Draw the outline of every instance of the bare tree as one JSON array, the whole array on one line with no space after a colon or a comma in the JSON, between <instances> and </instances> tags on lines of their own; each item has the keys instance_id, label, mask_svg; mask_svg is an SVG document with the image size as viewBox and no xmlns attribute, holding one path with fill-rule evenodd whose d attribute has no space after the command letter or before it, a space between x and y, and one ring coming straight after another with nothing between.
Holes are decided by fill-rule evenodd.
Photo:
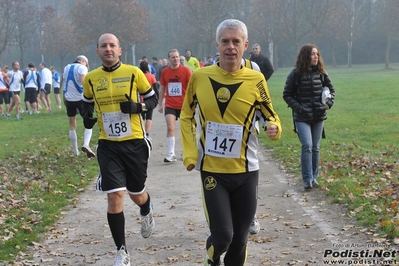
<instances>
[{"instance_id":1,"label":"bare tree","mask_svg":"<svg viewBox=\"0 0 399 266\"><path fill-rule=\"evenodd\" d=\"M180 15L177 11L181 5L181 0L156 1L139 0L140 4L148 11L148 37L146 41L140 44L141 52L143 56L150 52L154 57L154 55L166 57L169 50L173 48L180 48L175 46L177 39L182 45L184 44L180 42L181 36L179 29L180 26L177 19Z\"/></svg>"},{"instance_id":2,"label":"bare tree","mask_svg":"<svg viewBox=\"0 0 399 266\"><path fill-rule=\"evenodd\" d=\"M81 44L79 40L79 36L75 34L73 24L71 20L66 18L63 16L56 16L52 18L47 20L43 26L43 46L44 50L48 56L60 56L61 66L67 65L64 62L65 57L69 54L80 54L84 52L88 47Z\"/></svg>"},{"instance_id":3,"label":"bare tree","mask_svg":"<svg viewBox=\"0 0 399 266\"><path fill-rule=\"evenodd\" d=\"M296 51L298 50L303 39L307 37L311 32L311 28L309 22L307 18L307 14L306 9L309 8L309 1L304 2L300 0L287 0L283 8L281 16L283 17L285 29L290 41L294 46Z\"/></svg>"},{"instance_id":4,"label":"bare tree","mask_svg":"<svg viewBox=\"0 0 399 266\"><path fill-rule=\"evenodd\" d=\"M379 2L382 6L382 16L379 21L379 25L383 32L386 38L385 57L385 68L388 69L390 68L390 54L391 46L393 39L399 37L399 1L395 0L385 0Z\"/></svg>"},{"instance_id":5,"label":"bare tree","mask_svg":"<svg viewBox=\"0 0 399 266\"><path fill-rule=\"evenodd\" d=\"M14 14L13 18L14 24L13 30L11 34L11 38L15 44L19 48L19 52L20 58L19 60L21 67L25 65L24 63L25 53L25 49L31 45L36 43L40 33L38 27L35 25L39 25L42 17L43 17L41 11L34 5L28 3L24 3L24 4L18 7L18 12ZM50 16L54 13L52 8L47 7L45 13Z\"/></svg>"},{"instance_id":6,"label":"bare tree","mask_svg":"<svg viewBox=\"0 0 399 266\"><path fill-rule=\"evenodd\" d=\"M229 18L236 18L245 22L252 16L251 7L254 0L248 0L244 1L240 0L206 1L183 1L179 0L157 1L139 0L142 5L149 11L150 17L149 38L145 45L140 45L139 49L144 50L144 54L149 52L156 53L163 51L165 55L168 50L172 48L176 48L183 52L187 48L191 49L194 55L198 57L205 57L215 52L215 34L217 25L223 20Z\"/></svg>"},{"instance_id":7,"label":"bare tree","mask_svg":"<svg viewBox=\"0 0 399 266\"><path fill-rule=\"evenodd\" d=\"M75 8L70 12L75 26L75 30L82 44L87 45L96 43L100 35L108 32L116 35L120 41L122 46L132 46L136 43L144 41L148 38L147 29L148 12L135 0L121 0L117 1L101 0L79 0L76 4ZM90 17L87 16L91 13Z\"/></svg>"},{"instance_id":8,"label":"bare tree","mask_svg":"<svg viewBox=\"0 0 399 266\"><path fill-rule=\"evenodd\" d=\"M124 50L124 61L128 61L130 54L134 55L133 47L143 55L166 55L168 50L172 48L184 49L189 48L200 58L210 55L215 51L215 31L218 24L226 18L238 18L248 25L250 43L257 42L262 45L262 51L269 56L275 68L291 64L294 58L293 54L304 42L313 42L322 48L325 59L329 59L327 55L331 55L332 64L347 63L350 68L354 60L365 62L379 62L384 58L386 67L390 68L390 61L397 60L398 17L397 0L219 0L171 0L165 1L147 0L0 0L0 60L19 58L21 62L28 60L36 60L37 54L28 52L32 49L38 49L42 56L56 57L62 61L73 53L80 53L86 51L88 56L93 55L93 49L99 36L107 31L117 35ZM56 12L55 16L43 15L38 22L34 14L44 14L47 6L51 6ZM40 42L31 39L31 35L40 36ZM33 8L31 12L27 12L29 6Z\"/></svg>"},{"instance_id":9,"label":"bare tree","mask_svg":"<svg viewBox=\"0 0 399 266\"><path fill-rule=\"evenodd\" d=\"M349 22L346 27L342 28L347 30L346 35L347 33L347 37L348 67L352 67L353 60L352 56L353 42L355 38L355 34L358 29L362 23L365 19L363 15L365 14L361 13L361 12L366 2L366 0L349 0L351 1L342 0L342 4L347 5L347 13Z\"/></svg>"},{"instance_id":10,"label":"bare tree","mask_svg":"<svg viewBox=\"0 0 399 266\"><path fill-rule=\"evenodd\" d=\"M22 0L0 0L0 64L4 50L5 52L12 38L11 34L14 28L14 16L17 12L19 6L24 2L26 1Z\"/></svg>"},{"instance_id":11,"label":"bare tree","mask_svg":"<svg viewBox=\"0 0 399 266\"><path fill-rule=\"evenodd\" d=\"M182 3L180 15L185 23L181 25L184 38L186 41L187 48L196 47L194 55L198 54L206 55L210 55L215 48L215 34L217 25L225 18L230 17L227 7L230 2L223 0L216 1L212 0L204 0L200 1L194 0L184 0Z\"/></svg>"},{"instance_id":12,"label":"bare tree","mask_svg":"<svg viewBox=\"0 0 399 266\"><path fill-rule=\"evenodd\" d=\"M330 48L331 54L331 60L334 67L336 67L337 63L336 56L336 46L345 41L346 41L346 35L342 28L347 28L342 25L348 20L344 19L345 10L344 5L338 1L324 1L320 11L320 15L318 15L320 21L313 20L311 23L312 27L312 34L314 43L323 43Z\"/></svg>"},{"instance_id":13,"label":"bare tree","mask_svg":"<svg viewBox=\"0 0 399 266\"><path fill-rule=\"evenodd\" d=\"M309 6L305 10L306 17L309 23L310 27L310 38L314 44L318 44L317 43L321 36L324 32L331 18L331 11L334 4L334 0L309 0Z\"/></svg>"},{"instance_id":14,"label":"bare tree","mask_svg":"<svg viewBox=\"0 0 399 266\"><path fill-rule=\"evenodd\" d=\"M251 37L251 39L258 43L262 44L263 43L262 39L268 46L268 53L269 58L273 65L275 70L279 69L278 68L278 50L279 44L287 41L289 37L284 29L285 22L284 17L279 15L285 12L286 1L276 0L271 0L267 1L261 0L255 0L251 11L251 15L249 18L249 27L252 31L255 38Z\"/></svg>"}]
</instances>

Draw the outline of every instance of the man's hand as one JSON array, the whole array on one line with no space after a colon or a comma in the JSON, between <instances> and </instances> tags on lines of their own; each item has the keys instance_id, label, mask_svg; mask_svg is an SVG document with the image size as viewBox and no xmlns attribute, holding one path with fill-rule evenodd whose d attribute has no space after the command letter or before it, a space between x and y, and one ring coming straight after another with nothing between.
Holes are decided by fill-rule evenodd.
<instances>
[{"instance_id":1,"label":"man's hand","mask_svg":"<svg viewBox=\"0 0 399 266\"><path fill-rule=\"evenodd\" d=\"M126 94L125 93L125 97L127 98L127 101L120 102L120 106L122 113L133 114L141 113L142 111L142 107L141 103L137 103L133 102L131 98Z\"/></svg>"},{"instance_id":2,"label":"man's hand","mask_svg":"<svg viewBox=\"0 0 399 266\"><path fill-rule=\"evenodd\" d=\"M88 129L92 129L93 127L97 122L97 118L92 116L94 115L91 112L89 113L85 116L83 118L83 123L85 128Z\"/></svg>"},{"instance_id":3,"label":"man's hand","mask_svg":"<svg viewBox=\"0 0 399 266\"><path fill-rule=\"evenodd\" d=\"M187 170L190 171L192 171L194 169L195 165L193 164L191 164L187 166Z\"/></svg>"},{"instance_id":4,"label":"man's hand","mask_svg":"<svg viewBox=\"0 0 399 266\"><path fill-rule=\"evenodd\" d=\"M163 113L163 104L159 102L158 105L158 112Z\"/></svg>"},{"instance_id":5,"label":"man's hand","mask_svg":"<svg viewBox=\"0 0 399 266\"><path fill-rule=\"evenodd\" d=\"M267 132L266 130L267 136L271 139L273 139L278 133L278 127L275 125L269 125L271 126L267 126Z\"/></svg>"}]
</instances>

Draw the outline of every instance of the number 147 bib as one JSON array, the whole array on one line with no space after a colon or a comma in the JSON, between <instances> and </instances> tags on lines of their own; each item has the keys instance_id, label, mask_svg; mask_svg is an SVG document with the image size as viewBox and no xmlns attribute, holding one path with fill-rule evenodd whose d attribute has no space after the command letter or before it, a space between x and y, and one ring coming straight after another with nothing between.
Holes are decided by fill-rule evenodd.
<instances>
[{"instance_id":1,"label":"number 147 bib","mask_svg":"<svg viewBox=\"0 0 399 266\"><path fill-rule=\"evenodd\" d=\"M240 158L241 147L242 141L243 127L240 125L224 124L208 121L206 125L206 133L205 154L211 155L216 157L233 158Z\"/></svg>"}]
</instances>

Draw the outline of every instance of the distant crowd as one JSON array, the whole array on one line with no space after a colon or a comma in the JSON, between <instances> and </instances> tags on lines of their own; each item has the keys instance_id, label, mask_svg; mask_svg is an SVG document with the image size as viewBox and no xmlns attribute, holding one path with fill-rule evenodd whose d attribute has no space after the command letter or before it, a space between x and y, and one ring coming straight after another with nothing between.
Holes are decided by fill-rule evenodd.
<instances>
[{"instance_id":1,"label":"distant crowd","mask_svg":"<svg viewBox=\"0 0 399 266\"><path fill-rule=\"evenodd\" d=\"M187 49L185 52L185 56L181 55L180 58L180 65L188 67L192 73L195 69L207 66L213 65L219 60L220 54L216 53L214 57L208 55L206 63L203 59L198 59L192 55L191 50ZM140 63L144 61L147 62L150 69L150 73L154 75L159 82L162 70L166 67L170 65L169 59L164 58L159 60L156 56L152 57L152 62L150 63L147 56L143 56L142 58L138 60L137 66L140 66Z\"/></svg>"},{"instance_id":2,"label":"distant crowd","mask_svg":"<svg viewBox=\"0 0 399 266\"><path fill-rule=\"evenodd\" d=\"M23 120L21 114L26 112L28 115L39 114L43 108L47 114L52 112L51 103L50 94L53 88L56 105L59 110L61 108L60 87L60 75L52 65L49 69L44 62L39 64L39 71L32 62L28 64L28 67L21 70L19 62L15 61L12 64L12 69L5 65L1 70L0 81L0 115L5 117L9 121L12 112L15 108L15 120ZM24 108L22 107L21 98L21 91L24 92Z\"/></svg>"},{"instance_id":3,"label":"distant crowd","mask_svg":"<svg viewBox=\"0 0 399 266\"><path fill-rule=\"evenodd\" d=\"M15 120L23 120L21 114L25 113L29 115L43 113L51 113L52 109L50 95L52 90L57 109L61 109L61 96L60 98L62 76L52 65L49 69L44 62L39 64L39 69L36 68L34 63L29 63L27 68L20 69L20 62L14 61L10 70L8 66L1 67L0 84L0 116L5 117L8 121L11 117L12 111L15 110ZM220 54L218 52L213 56L208 56L206 62L193 56L191 50L187 49L184 56L180 55L180 65L188 67L192 72L198 68L213 65L219 61ZM144 61L148 63L149 73L154 75L158 84L161 78L161 73L164 68L170 66L170 62L168 58L158 59L155 55L149 63L147 56L143 56L138 62L137 66L140 67L140 63ZM256 56L250 51L250 60L256 62ZM23 93L24 99L21 100L21 90ZM271 71L274 71L269 61L270 67ZM256 46L260 48L259 44L255 44L254 47ZM269 75L265 75L267 80Z\"/></svg>"}]
</instances>

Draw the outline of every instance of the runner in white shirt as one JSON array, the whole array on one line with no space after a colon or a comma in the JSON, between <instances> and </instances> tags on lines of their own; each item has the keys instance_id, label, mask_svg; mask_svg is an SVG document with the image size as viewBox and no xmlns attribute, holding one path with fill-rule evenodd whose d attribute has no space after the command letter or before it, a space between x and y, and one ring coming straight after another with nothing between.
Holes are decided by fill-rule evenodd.
<instances>
[{"instance_id":1,"label":"runner in white shirt","mask_svg":"<svg viewBox=\"0 0 399 266\"><path fill-rule=\"evenodd\" d=\"M10 81L10 86L9 90L10 96L12 99L11 105L7 111L6 118L8 119L10 118L10 114L15 105L16 111L16 120L22 120L22 118L20 115L20 107L21 103L20 96L21 87L23 83L23 75L22 71L19 70L20 66L19 62L15 61L12 65L13 70L7 72L7 76L9 77Z\"/></svg>"},{"instance_id":2,"label":"runner in white shirt","mask_svg":"<svg viewBox=\"0 0 399 266\"><path fill-rule=\"evenodd\" d=\"M82 55L78 55L74 63L65 66L63 74L61 78L61 88L63 88L64 97L64 101L66 109L69 122L69 136L74 153L76 157L80 153L78 149L76 127L77 129L76 120L77 111L78 109L80 116L82 113L83 82L87 73L88 73L89 62L86 56ZM95 157L95 153L91 149L89 146L92 135L92 129L88 129L86 128L84 132L84 141L81 150L86 153L87 157L90 158Z\"/></svg>"},{"instance_id":3,"label":"runner in white shirt","mask_svg":"<svg viewBox=\"0 0 399 266\"><path fill-rule=\"evenodd\" d=\"M29 115L35 113L35 114L39 113L37 107L37 96L39 91L40 83L40 77L37 71L33 62L28 63L28 67L23 74L25 91L25 104Z\"/></svg>"},{"instance_id":4,"label":"runner in white shirt","mask_svg":"<svg viewBox=\"0 0 399 266\"><path fill-rule=\"evenodd\" d=\"M47 68L45 63L44 62L40 63L39 67L41 70L41 79L40 86L41 84L40 93L40 98L42 102L46 108L46 113L50 113L52 111L51 106L50 96L52 84L52 74L49 68Z\"/></svg>"},{"instance_id":5,"label":"runner in white shirt","mask_svg":"<svg viewBox=\"0 0 399 266\"><path fill-rule=\"evenodd\" d=\"M53 83L54 95L56 101L57 107L57 109L61 109L60 89L60 76L58 72L53 65L52 67L51 65L50 69L52 73L52 79Z\"/></svg>"}]
</instances>

